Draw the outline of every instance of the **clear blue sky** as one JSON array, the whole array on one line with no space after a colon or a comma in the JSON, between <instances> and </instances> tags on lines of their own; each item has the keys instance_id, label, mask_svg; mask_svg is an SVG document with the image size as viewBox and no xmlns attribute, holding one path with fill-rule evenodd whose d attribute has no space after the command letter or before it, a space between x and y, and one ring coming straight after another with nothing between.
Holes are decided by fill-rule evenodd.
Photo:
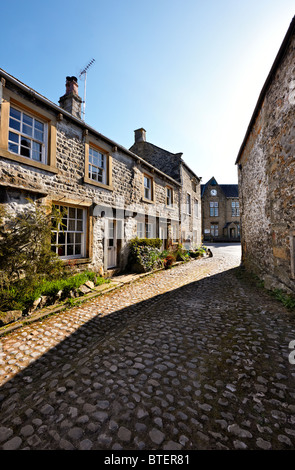
<instances>
[{"instance_id":1,"label":"clear blue sky","mask_svg":"<svg viewBox=\"0 0 295 470\"><path fill-rule=\"evenodd\" d=\"M53 0L49 2L18 0L1 4L2 45L0 67L57 104L59 99L65 93L65 76L78 75L93 57L95 61L87 76L86 122L104 135L127 148L133 144L135 128L143 127L147 130L147 141L172 152L183 152L183 158L204 183L213 176L221 183L237 183L235 160L260 92L295 12L295 0L151 0L147 1L133 0ZM83 97L84 83L79 80L79 93Z\"/></svg>"}]
</instances>

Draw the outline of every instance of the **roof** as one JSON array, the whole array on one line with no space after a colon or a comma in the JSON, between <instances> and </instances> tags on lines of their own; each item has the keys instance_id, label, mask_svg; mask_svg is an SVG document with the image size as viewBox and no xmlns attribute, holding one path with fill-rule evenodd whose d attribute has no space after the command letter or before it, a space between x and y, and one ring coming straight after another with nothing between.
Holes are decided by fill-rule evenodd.
<instances>
[{"instance_id":1,"label":"roof","mask_svg":"<svg viewBox=\"0 0 295 470\"><path fill-rule=\"evenodd\" d=\"M139 141L141 142L136 142L130 147L130 151L131 151L140 156L147 161L156 166L162 171L170 176L180 182L181 178L180 168L182 164L191 174L195 178L200 181L200 177L195 174L184 161L182 158L183 153L173 153L146 141Z\"/></svg>"},{"instance_id":2,"label":"roof","mask_svg":"<svg viewBox=\"0 0 295 470\"><path fill-rule=\"evenodd\" d=\"M226 198L238 198L239 196L239 189L238 184L219 184L217 183L215 178L213 176L206 184L202 185L201 186L201 196L202 198L207 187L208 186L213 182L214 185L218 185L219 188L221 188Z\"/></svg>"},{"instance_id":3,"label":"roof","mask_svg":"<svg viewBox=\"0 0 295 470\"><path fill-rule=\"evenodd\" d=\"M131 151L100 133L95 129L90 126L81 119L73 115L48 99L39 93L5 71L0 68L0 78L2 77L11 82L15 85L20 88L34 98L37 99L59 113L61 113L69 119L76 123L78 125L91 132L102 140L106 143L113 147L116 147L126 154L133 158L135 160L147 166L162 176L172 180L174 184L180 185L179 181L170 176L169 173L165 173L142 158Z\"/></svg>"},{"instance_id":4,"label":"roof","mask_svg":"<svg viewBox=\"0 0 295 470\"><path fill-rule=\"evenodd\" d=\"M241 157L249 136L254 125L258 114L262 106L266 93L268 89L271 84L276 72L282 61L295 31L295 16L294 16L283 41L270 71L265 82L260 94L245 135L237 157L235 163L238 164Z\"/></svg>"}]
</instances>

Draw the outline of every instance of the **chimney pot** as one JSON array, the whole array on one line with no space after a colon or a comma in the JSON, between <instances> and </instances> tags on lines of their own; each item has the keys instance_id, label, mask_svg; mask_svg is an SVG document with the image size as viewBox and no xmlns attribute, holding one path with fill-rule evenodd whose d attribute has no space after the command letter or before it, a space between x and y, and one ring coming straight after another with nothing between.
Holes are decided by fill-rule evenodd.
<instances>
[{"instance_id":1,"label":"chimney pot","mask_svg":"<svg viewBox=\"0 0 295 470\"><path fill-rule=\"evenodd\" d=\"M66 79L66 94L73 93L77 95L78 95L78 82L76 77L75 76L69 77L71 76L67 76Z\"/></svg>"},{"instance_id":2,"label":"chimney pot","mask_svg":"<svg viewBox=\"0 0 295 470\"><path fill-rule=\"evenodd\" d=\"M141 128L134 131L135 133L135 143L140 142L145 142L146 140L146 130L143 128Z\"/></svg>"}]
</instances>

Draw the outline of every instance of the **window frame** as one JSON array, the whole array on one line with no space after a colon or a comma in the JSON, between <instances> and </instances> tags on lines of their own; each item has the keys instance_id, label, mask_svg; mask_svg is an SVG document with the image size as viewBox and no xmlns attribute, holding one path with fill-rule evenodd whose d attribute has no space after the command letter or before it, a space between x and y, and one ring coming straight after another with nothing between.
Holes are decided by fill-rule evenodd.
<instances>
[{"instance_id":1,"label":"window frame","mask_svg":"<svg viewBox=\"0 0 295 470\"><path fill-rule=\"evenodd\" d=\"M186 214L188 215L192 215L191 197L191 194L187 192L186 197Z\"/></svg>"},{"instance_id":2,"label":"window frame","mask_svg":"<svg viewBox=\"0 0 295 470\"><path fill-rule=\"evenodd\" d=\"M145 174L143 176L144 197L144 199L148 200L152 200L152 178ZM149 184L148 186L144 183L149 182Z\"/></svg>"},{"instance_id":3,"label":"window frame","mask_svg":"<svg viewBox=\"0 0 295 470\"><path fill-rule=\"evenodd\" d=\"M219 225L217 224L212 224L211 222L210 227L210 235L214 237L218 237L219 235ZM213 231L214 233L211 232Z\"/></svg>"},{"instance_id":4,"label":"window frame","mask_svg":"<svg viewBox=\"0 0 295 470\"><path fill-rule=\"evenodd\" d=\"M219 205L218 201L210 201L209 204L209 213L210 217L218 217L219 215Z\"/></svg>"},{"instance_id":5,"label":"window frame","mask_svg":"<svg viewBox=\"0 0 295 470\"><path fill-rule=\"evenodd\" d=\"M8 137L8 151L19 156L21 156L40 163L46 164L47 158L47 152L48 148L47 143L48 127L48 123L35 115L16 106L10 105L9 121L8 128L9 132ZM41 146L41 158L38 160L33 158L34 147L34 143ZM34 131L41 132L40 130L36 129L36 123L40 123L43 127L42 131L43 136L42 140L37 138ZM26 140L30 142L30 146L25 146L21 141ZM19 129L10 125L12 121L19 125ZM14 115L12 115L12 110L20 114L19 119ZM25 117L32 120L32 125L25 121ZM24 130L25 127L30 128L32 135ZM29 156L22 153L23 149L28 150ZM17 136L17 141L11 138L10 134ZM12 150L12 146L17 147L17 151Z\"/></svg>"},{"instance_id":6,"label":"window frame","mask_svg":"<svg viewBox=\"0 0 295 470\"><path fill-rule=\"evenodd\" d=\"M171 234L172 242L173 244L178 243L179 239L180 231L179 223L173 223L172 221L171 226Z\"/></svg>"},{"instance_id":7,"label":"window frame","mask_svg":"<svg viewBox=\"0 0 295 470\"><path fill-rule=\"evenodd\" d=\"M154 203L155 195L155 188L154 177L150 174L146 172L145 171L142 175L142 201L145 202L150 203ZM146 187L145 183L145 179L147 179L147 181L150 181L150 188ZM149 197L146 197L146 190L149 190Z\"/></svg>"},{"instance_id":8,"label":"window frame","mask_svg":"<svg viewBox=\"0 0 295 470\"><path fill-rule=\"evenodd\" d=\"M231 213L232 217L238 217L240 216L240 212L239 201L232 201L231 204Z\"/></svg>"},{"instance_id":9,"label":"window frame","mask_svg":"<svg viewBox=\"0 0 295 470\"><path fill-rule=\"evenodd\" d=\"M12 160L16 162L57 174L58 170L56 166L56 123L57 121L55 116L42 108L22 98L11 91L4 87L3 90L3 97L1 107L0 134L0 152L2 157ZM44 137L44 154L41 162L31 158L9 150L9 132L12 132L16 130L11 129L9 124L10 118L10 108L14 108L23 113L43 123L47 129L46 135ZM22 135L21 131L18 135Z\"/></svg>"},{"instance_id":10,"label":"window frame","mask_svg":"<svg viewBox=\"0 0 295 470\"><path fill-rule=\"evenodd\" d=\"M194 216L195 218L199 218L199 200L195 198L194 201Z\"/></svg>"},{"instance_id":11,"label":"window frame","mask_svg":"<svg viewBox=\"0 0 295 470\"><path fill-rule=\"evenodd\" d=\"M84 179L84 183L92 185L101 188L113 191L112 178L112 156L110 152L105 148L99 145L94 138L87 135L85 139L85 154ZM100 182L93 179L89 176L89 165L91 164L89 161L89 154L90 148L104 156L105 162L105 167L104 172L105 170L104 182Z\"/></svg>"},{"instance_id":12,"label":"window frame","mask_svg":"<svg viewBox=\"0 0 295 470\"><path fill-rule=\"evenodd\" d=\"M166 206L170 208L173 206L173 189L172 187L167 185L166 188ZM170 192L170 197L169 194L169 190Z\"/></svg>"},{"instance_id":13,"label":"window frame","mask_svg":"<svg viewBox=\"0 0 295 470\"><path fill-rule=\"evenodd\" d=\"M88 178L95 182L106 185L107 179L107 159L106 154L101 152L96 148L92 145L90 143L89 147L89 151L88 172ZM97 164L97 166L93 161L93 160L96 156L94 153L94 152L97 154L97 157L101 159L101 165ZM95 168L102 171L102 179L100 182L98 179L99 171L95 172L94 169ZM97 179L96 179L89 175L95 174L97 175ZM92 158L92 161L89 160Z\"/></svg>"},{"instance_id":14,"label":"window frame","mask_svg":"<svg viewBox=\"0 0 295 470\"><path fill-rule=\"evenodd\" d=\"M144 238L144 222L140 221L137 221L137 237L141 239L142 238ZM141 228L138 227L141 226Z\"/></svg>"},{"instance_id":15,"label":"window frame","mask_svg":"<svg viewBox=\"0 0 295 470\"><path fill-rule=\"evenodd\" d=\"M78 221L81 221L81 219L69 217L70 209L74 209L76 215L78 210L82 210L82 230L66 230L62 227L59 227L55 230L51 230L51 234L55 233L56 239L56 243L51 243L51 247L56 249L51 249L58 255L61 260L82 259L87 257L87 241L88 235L87 230L88 212L87 207L79 205L71 204L62 202L54 203L55 207L60 208L67 208L67 227L68 229L69 222L74 220L76 227ZM75 246L81 245L81 253L79 254L74 253L70 255L67 254L61 255L58 252L58 236L60 232L65 232L65 253L67 253L68 246L71 245ZM74 240L76 240L76 234L81 234L81 243L67 243L68 238L68 234L74 234Z\"/></svg>"}]
</instances>

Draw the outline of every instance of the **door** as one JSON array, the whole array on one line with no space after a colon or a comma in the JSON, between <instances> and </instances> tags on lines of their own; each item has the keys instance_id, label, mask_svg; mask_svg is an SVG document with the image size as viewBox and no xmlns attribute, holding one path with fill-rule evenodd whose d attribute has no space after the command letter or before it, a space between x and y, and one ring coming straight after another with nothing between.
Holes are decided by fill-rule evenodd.
<instances>
[{"instance_id":1,"label":"door","mask_svg":"<svg viewBox=\"0 0 295 470\"><path fill-rule=\"evenodd\" d=\"M107 249L107 267L108 269L113 268L117 266L117 247L116 226L116 221L114 220L108 220L108 228Z\"/></svg>"}]
</instances>

